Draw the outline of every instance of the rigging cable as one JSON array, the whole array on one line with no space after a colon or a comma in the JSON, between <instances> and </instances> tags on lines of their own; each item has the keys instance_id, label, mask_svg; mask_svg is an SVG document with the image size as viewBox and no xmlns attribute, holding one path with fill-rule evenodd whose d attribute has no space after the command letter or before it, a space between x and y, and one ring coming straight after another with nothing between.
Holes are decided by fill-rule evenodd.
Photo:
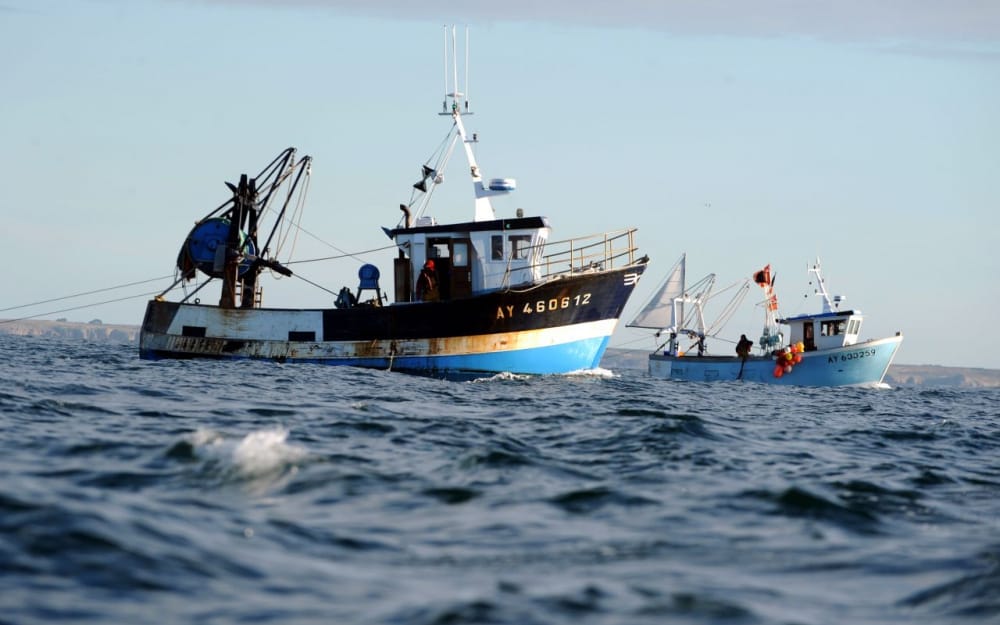
<instances>
[{"instance_id":1,"label":"rigging cable","mask_svg":"<svg viewBox=\"0 0 1000 625\"><path fill-rule=\"evenodd\" d=\"M288 265L306 263L330 260L335 260L349 257L361 262L365 262L357 256L396 248L396 244L355 252L345 252L333 245L325 242L320 239L306 230L302 229L304 233L315 238L319 241L341 253L340 255L309 259L290 261L283 264Z\"/></svg>"},{"instance_id":2,"label":"rigging cable","mask_svg":"<svg viewBox=\"0 0 1000 625\"><path fill-rule=\"evenodd\" d=\"M300 188L292 214L289 220L289 224L295 228L295 235L292 239L291 246L287 256L289 260L293 257L298 238L298 234L303 231L299 225L304 214L305 200L311 180L311 175L307 173L302 188ZM278 235L278 241L274 254L274 258L278 257L292 230L290 226L283 233ZM294 192L294 187L288 191Z\"/></svg>"},{"instance_id":3,"label":"rigging cable","mask_svg":"<svg viewBox=\"0 0 1000 625\"><path fill-rule=\"evenodd\" d=\"M95 307L106 304L119 302L142 297L148 297L157 295L159 291L150 292L134 295L93 303L76 306L23 317L16 319L2 320L0 323L12 323L65 312Z\"/></svg>"},{"instance_id":4,"label":"rigging cable","mask_svg":"<svg viewBox=\"0 0 1000 625\"><path fill-rule=\"evenodd\" d=\"M195 295L205 286L210 283L214 279L210 276L209 278L188 294L186 286L185 284L183 288L185 293L184 298L180 300L180 303L186 303L189 299ZM161 296L167 292L165 290L164 293L157 296L158 299L163 297ZM173 287L167 290L171 290Z\"/></svg>"},{"instance_id":5,"label":"rigging cable","mask_svg":"<svg viewBox=\"0 0 1000 625\"><path fill-rule=\"evenodd\" d=\"M270 200L274 192L298 170L295 179L288 188L285 199L280 210L275 217L275 223L266 241L261 247L261 253L267 252L274 237L278 234L279 241L278 246L280 250L283 236L280 231L284 231L285 214L294 192L304 174L309 180L311 170L310 165L311 157L305 157L298 162L288 165L286 172L277 180L273 184L263 202L263 207L260 213L262 219L270 210ZM300 194L300 203L304 197ZM272 257L277 259L277 252Z\"/></svg>"},{"instance_id":6,"label":"rigging cable","mask_svg":"<svg viewBox=\"0 0 1000 625\"><path fill-rule=\"evenodd\" d=\"M326 288L321 285L303 277L303 276L295 272L294 276L300 279L313 286L333 295L337 297L338 293Z\"/></svg>"},{"instance_id":7,"label":"rigging cable","mask_svg":"<svg viewBox=\"0 0 1000 625\"><path fill-rule=\"evenodd\" d=\"M719 295L739 285L740 290L728 303L712 324L707 332L715 338L719 338L716 334L721 331L738 309L749 291L749 279L742 282L733 284L712 295L712 297Z\"/></svg>"},{"instance_id":8,"label":"rigging cable","mask_svg":"<svg viewBox=\"0 0 1000 625\"><path fill-rule=\"evenodd\" d=\"M0 312L4 312L17 309L31 307L43 304L75 298L128 287L166 279L174 277L173 275L169 275L130 283L75 294L57 298L53 298L16 306L0 309Z\"/></svg>"},{"instance_id":9,"label":"rigging cable","mask_svg":"<svg viewBox=\"0 0 1000 625\"><path fill-rule=\"evenodd\" d=\"M443 151L444 147L449 141L456 126L453 124L437 147L432 151L431 155L427 158L425 162L429 162L434 161L436 157L438 162L440 162L440 155Z\"/></svg>"},{"instance_id":10,"label":"rigging cable","mask_svg":"<svg viewBox=\"0 0 1000 625\"><path fill-rule=\"evenodd\" d=\"M453 123L439 145L425 162L434 162L435 177L443 176L443 172L449 162L460 135L456 132L457 124ZM419 201L416 201L417 193L416 187L412 190L408 206L413 208L415 203L420 204L414 211L413 215L414 221L424 214L429 204L437 183L435 182ZM403 224L405 216L400 219L399 224Z\"/></svg>"}]
</instances>

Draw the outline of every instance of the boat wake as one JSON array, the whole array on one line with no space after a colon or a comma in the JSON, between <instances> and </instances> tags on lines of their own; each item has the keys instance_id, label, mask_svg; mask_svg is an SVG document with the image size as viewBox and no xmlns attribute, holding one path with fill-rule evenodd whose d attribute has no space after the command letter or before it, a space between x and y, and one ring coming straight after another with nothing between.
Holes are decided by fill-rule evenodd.
<instances>
[{"instance_id":1,"label":"boat wake","mask_svg":"<svg viewBox=\"0 0 1000 625\"><path fill-rule=\"evenodd\" d=\"M522 374L518 374L504 371L487 377L475 378L469 381L476 383L485 383L501 381L521 381L528 380L533 376Z\"/></svg>"},{"instance_id":2,"label":"boat wake","mask_svg":"<svg viewBox=\"0 0 1000 625\"><path fill-rule=\"evenodd\" d=\"M561 374L565 376L571 376L607 378L608 379L620 377L619 375L609 369L605 369L600 367L595 367L597 368L581 369Z\"/></svg>"}]
</instances>

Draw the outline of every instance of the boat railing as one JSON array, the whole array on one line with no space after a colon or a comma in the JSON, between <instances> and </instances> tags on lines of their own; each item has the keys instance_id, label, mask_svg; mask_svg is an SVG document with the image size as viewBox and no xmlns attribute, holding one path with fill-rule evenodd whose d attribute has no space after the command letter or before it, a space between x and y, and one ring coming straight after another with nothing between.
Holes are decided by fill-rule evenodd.
<instances>
[{"instance_id":1,"label":"boat railing","mask_svg":"<svg viewBox=\"0 0 1000 625\"><path fill-rule=\"evenodd\" d=\"M637 249L635 242L636 228L624 230L587 235L570 239L545 243L541 252L537 266L542 278L550 278L565 275L611 269L635 264Z\"/></svg>"}]
</instances>

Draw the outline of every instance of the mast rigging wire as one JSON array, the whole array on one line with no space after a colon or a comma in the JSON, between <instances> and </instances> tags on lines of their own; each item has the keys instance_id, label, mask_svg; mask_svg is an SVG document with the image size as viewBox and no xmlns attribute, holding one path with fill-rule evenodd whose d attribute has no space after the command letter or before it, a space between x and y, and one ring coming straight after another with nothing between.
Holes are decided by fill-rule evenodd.
<instances>
[{"instance_id":1,"label":"mast rigging wire","mask_svg":"<svg viewBox=\"0 0 1000 625\"><path fill-rule=\"evenodd\" d=\"M168 279L173 277L173 274L155 278L109 287L94 290L61 297L44 300L0 309L0 312L4 312L17 309L31 307L43 304L70 299L123 288L129 287L156 281Z\"/></svg>"},{"instance_id":2,"label":"mast rigging wire","mask_svg":"<svg viewBox=\"0 0 1000 625\"><path fill-rule=\"evenodd\" d=\"M396 245L391 245L355 252L345 252L333 245L316 238L316 239L341 253L340 255L292 261L285 262L284 265L289 265L339 259L344 258L352 258L360 262L365 262L357 256L396 248ZM302 231L310 236L315 236L303 229Z\"/></svg>"},{"instance_id":3,"label":"mast rigging wire","mask_svg":"<svg viewBox=\"0 0 1000 625\"><path fill-rule=\"evenodd\" d=\"M157 295L160 291L154 291L145 293L107 300L100 302L86 304L37 314L14 319L4 320L0 320L0 324L5 323L12 323L65 312L89 308L106 304L119 302L142 297L148 297Z\"/></svg>"}]
</instances>

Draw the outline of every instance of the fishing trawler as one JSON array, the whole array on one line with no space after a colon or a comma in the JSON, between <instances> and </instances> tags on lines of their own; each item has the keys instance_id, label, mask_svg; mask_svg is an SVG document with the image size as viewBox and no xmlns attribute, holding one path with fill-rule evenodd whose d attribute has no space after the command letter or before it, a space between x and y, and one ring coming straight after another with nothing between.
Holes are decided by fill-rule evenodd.
<instances>
[{"instance_id":1,"label":"fishing trawler","mask_svg":"<svg viewBox=\"0 0 1000 625\"><path fill-rule=\"evenodd\" d=\"M707 349L707 338L718 338L721 328L750 289L750 279L745 280L713 326L706 326L703 306L710 298L715 279L714 273L688 287L685 282L686 255L682 255L658 290L628 326L658 330L657 337L668 337L648 358L648 371L652 377L688 381L746 381L784 385L881 387L886 373L902 341L901 333L885 338L859 341L864 316L860 310L840 310L844 298L829 294L818 261L808 269L817 282L816 293L823 303L819 312L783 318L778 317L778 301L770 265L754 273L753 280L763 290L764 328L756 343L742 335L734 355L711 355ZM780 326L787 326L787 336Z\"/></svg>"},{"instance_id":2,"label":"fishing trawler","mask_svg":"<svg viewBox=\"0 0 1000 625\"><path fill-rule=\"evenodd\" d=\"M479 136L467 133L464 117L470 114L468 97L459 90L456 33L445 28L445 37L446 95L440 114L453 124L447 139L420 168L421 178L412 186L410 203L399 205L402 215L396 226L382 229L398 251L392 267L392 302L380 284L381 271L373 264L360 265L356 290L343 286L331 307L318 309L264 307L261 285L265 270L292 277L289 263L272 254L273 242L281 238L291 198L302 191L311 169L311 157L297 158L294 147L284 151L255 177L243 175L238 184L228 184L233 196L195 225L180 249L175 284L148 303L139 338L139 354L144 359L183 358L253 359L367 367L453 378L483 377L502 372L521 374L555 374L597 368L624 307L649 261L638 255L633 228L552 242L550 221L544 216L498 215L490 199L516 191L515 178L484 178L474 152ZM464 153L474 196L472 221L440 222L428 210L435 185L443 184L445 167L457 147ZM207 304L192 298L211 282L222 285L218 304ZM167 301L166 294L181 285L187 293L178 301ZM466 81L468 85L468 35L466 31ZM188 292L187 283L204 279Z\"/></svg>"}]
</instances>

